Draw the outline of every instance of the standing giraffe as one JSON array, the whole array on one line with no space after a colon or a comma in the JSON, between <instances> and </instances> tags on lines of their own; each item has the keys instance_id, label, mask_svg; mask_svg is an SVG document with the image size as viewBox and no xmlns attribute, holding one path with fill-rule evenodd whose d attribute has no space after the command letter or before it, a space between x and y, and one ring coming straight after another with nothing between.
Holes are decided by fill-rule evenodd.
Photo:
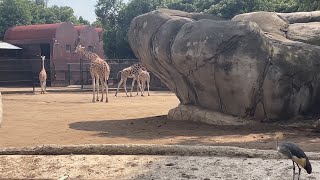
<instances>
[{"instance_id":1,"label":"standing giraffe","mask_svg":"<svg viewBox=\"0 0 320 180\"><path fill-rule=\"evenodd\" d=\"M116 91L115 95L116 97L121 84L123 83L123 86L125 90L126 94L126 96L128 96L127 92L126 85L127 78L133 78L132 85L131 89L130 96L132 96L132 93L135 81L138 79L138 76L141 71L145 69L145 67L139 62L118 72L117 75L117 80L119 76L120 73L121 75L121 79L118 85L117 91ZM141 90L141 88L140 82L141 81L137 80L138 84L138 88L139 86Z\"/></svg>"},{"instance_id":2,"label":"standing giraffe","mask_svg":"<svg viewBox=\"0 0 320 180\"><path fill-rule=\"evenodd\" d=\"M78 52L89 60L90 60L90 74L92 79L93 93L93 97L92 102L96 102L96 100L99 101L99 79L102 86L102 97L100 101L103 102L104 90L105 87L106 91L106 102L108 102L108 86L107 82L109 78L110 72L110 67L107 62L102 59L95 53L87 51L83 46L79 43L75 50L75 53L79 53ZM95 88L97 88L97 99L95 99Z\"/></svg>"},{"instance_id":3,"label":"standing giraffe","mask_svg":"<svg viewBox=\"0 0 320 180\"><path fill-rule=\"evenodd\" d=\"M45 56L41 56L42 60L42 68L39 74L39 78L41 89L41 94L44 94L46 90L46 84L47 76L44 65Z\"/></svg>"},{"instance_id":4,"label":"standing giraffe","mask_svg":"<svg viewBox=\"0 0 320 180\"><path fill-rule=\"evenodd\" d=\"M141 92L141 96L145 96L143 95L145 88L147 82L148 96L150 96L149 92L150 76L149 72L143 70L139 73L137 81L140 81L141 89L140 87ZM138 94L138 85L137 87L137 96Z\"/></svg>"}]
</instances>

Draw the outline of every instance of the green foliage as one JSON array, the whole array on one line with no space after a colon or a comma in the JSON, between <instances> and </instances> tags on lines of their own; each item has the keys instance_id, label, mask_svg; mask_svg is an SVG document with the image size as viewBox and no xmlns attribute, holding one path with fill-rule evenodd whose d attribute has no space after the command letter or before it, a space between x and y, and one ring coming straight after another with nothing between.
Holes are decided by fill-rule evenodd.
<instances>
[{"instance_id":1,"label":"green foliage","mask_svg":"<svg viewBox=\"0 0 320 180\"><path fill-rule=\"evenodd\" d=\"M82 18L84 17L80 16L78 20L78 24L86 25L90 25L90 22Z\"/></svg>"},{"instance_id":2,"label":"green foliage","mask_svg":"<svg viewBox=\"0 0 320 180\"><path fill-rule=\"evenodd\" d=\"M128 43L127 33L131 22L136 16L146 13L161 7L167 7L165 8L180 10L188 12L200 12L213 14L222 17L226 19L230 19L238 14L255 11L265 11L288 12L292 12L300 10L314 10L319 9L319 5L318 1L306 0L131 0L128 4L123 4L121 0L98 0L96 8L96 14L102 23L105 30L104 45L106 56L110 58L133 58L135 57Z\"/></svg>"},{"instance_id":3,"label":"green foliage","mask_svg":"<svg viewBox=\"0 0 320 180\"><path fill-rule=\"evenodd\" d=\"M102 22L98 19L95 21L94 21L91 25L97 28L102 28L103 27Z\"/></svg>"},{"instance_id":4,"label":"green foliage","mask_svg":"<svg viewBox=\"0 0 320 180\"><path fill-rule=\"evenodd\" d=\"M31 12L30 9L31 9L31 5L29 1L27 0L3 0L0 4L0 35L2 38L7 28L17 25L24 25L31 24L32 18Z\"/></svg>"},{"instance_id":5,"label":"green foliage","mask_svg":"<svg viewBox=\"0 0 320 180\"><path fill-rule=\"evenodd\" d=\"M2 39L6 30L10 27L19 25L42 24L46 24L62 22L70 22L76 24L91 24L80 16L78 20L72 8L68 7L61 7L57 6L47 7L48 0L2 0L0 3L0 39Z\"/></svg>"},{"instance_id":6,"label":"green foliage","mask_svg":"<svg viewBox=\"0 0 320 180\"><path fill-rule=\"evenodd\" d=\"M320 1L316 0L295 0L299 2L295 3L297 4L297 11L311 11L320 10Z\"/></svg>"}]
</instances>

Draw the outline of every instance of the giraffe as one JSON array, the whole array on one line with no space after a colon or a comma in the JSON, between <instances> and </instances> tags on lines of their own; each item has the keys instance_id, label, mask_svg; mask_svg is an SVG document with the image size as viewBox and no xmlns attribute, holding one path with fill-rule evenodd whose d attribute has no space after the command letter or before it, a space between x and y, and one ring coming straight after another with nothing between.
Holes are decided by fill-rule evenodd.
<instances>
[{"instance_id":1,"label":"giraffe","mask_svg":"<svg viewBox=\"0 0 320 180\"><path fill-rule=\"evenodd\" d=\"M45 56L41 56L42 62L42 68L39 74L39 78L41 89L41 94L44 94L46 90L46 84L47 76L44 65Z\"/></svg>"},{"instance_id":2,"label":"giraffe","mask_svg":"<svg viewBox=\"0 0 320 180\"><path fill-rule=\"evenodd\" d=\"M104 60L99 57L96 53L93 53L88 51L79 43L75 50L75 53L79 53L85 57L89 60L90 60L90 74L92 79L93 93L93 97L92 102L96 102L95 95L96 87L97 89L97 101L99 101L99 79L102 86L102 96L100 101L103 102L104 96L104 87L106 90L106 101L104 102L108 102L108 86L107 82L109 78L110 72L110 67L108 63Z\"/></svg>"},{"instance_id":3,"label":"giraffe","mask_svg":"<svg viewBox=\"0 0 320 180\"><path fill-rule=\"evenodd\" d=\"M139 73L143 70L145 70L145 68L140 61L139 63L133 64L133 65L122 70L117 73L117 79L119 78L119 74L121 74L121 79L118 85L117 91L116 91L115 95L116 97L121 84L123 83L123 86L125 90L126 94L126 96L128 96L127 92L126 85L127 78L133 78L132 85L131 89L130 96L132 96L132 93L134 85L135 82L138 77ZM141 88L140 81L137 81L138 85L138 88L139 86L141 90Z\"/></svg>"},{"instance_id":4,"label":"giraffe","mask_svg":"<svg viewBox=\"0 0 320 180\"><path fill-rule=\"evenodd\" d=\"M149 92L150 76L149 72L142 70L139 74L137 80L138 81L140 81L141 89L140 87L141 92L141 96L145 96L143 95L146 84L147 82L148 96L150 96ZM138 94L138 85L137 87L137 96Z\"/></svg>"}]
</instances>

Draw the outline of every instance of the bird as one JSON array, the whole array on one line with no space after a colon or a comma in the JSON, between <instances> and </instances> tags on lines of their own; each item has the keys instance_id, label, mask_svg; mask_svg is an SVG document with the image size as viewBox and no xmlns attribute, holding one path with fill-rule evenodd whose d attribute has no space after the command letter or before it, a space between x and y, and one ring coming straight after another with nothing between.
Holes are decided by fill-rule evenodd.
<instances>
[{"instance_id":1,"label":"bird","mask_svg":"<svg viewBox=\"0 0 320 180\"><path fill-rule=\"evenodd\" d=\"M282 140L283 138L283 133L279 132L275 134L276 146L277 151L281 153L287 157L288 158L292 160L293 164L293 180L294 180L295 176L295 163L299 169L298 180L300 179L301 168L300 167L304 168L308 174L311 174L312 172L312 167L310 162L308 158L302 149L299 148L295 143L289 142L281 142L279 145L279 140Z\"/></svg>"}]
</instances>

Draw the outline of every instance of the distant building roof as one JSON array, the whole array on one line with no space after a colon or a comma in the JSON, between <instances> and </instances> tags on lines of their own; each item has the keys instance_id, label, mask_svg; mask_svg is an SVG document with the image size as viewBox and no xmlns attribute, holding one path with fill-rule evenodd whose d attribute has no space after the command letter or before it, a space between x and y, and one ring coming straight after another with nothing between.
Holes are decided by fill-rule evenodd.
<instances>
[{"instance_id":1,"label":"distant building roof","mask_svg":"<svg viewBox=\"0 0 320 180\"><path fill-rule=\"evenodd\" d=\"M10 49L14 50L23 49L21 48L16 46L5 42L0 41L0 49Z\"/></svg>"},{"instance_id":2,"label":"distant building roof","mask_svg":"<svg viewBox=\"0 0 320 180\"><path fill-rule=\"evenodd\" d=\"M100 33L104 31L102 28L95 28L98 33Z\"/></svg>"},{"instance_id":3,"label":"distant building roof","mask_svg":"<svg viewBox=\"0 0 320 180\"><path fill-rule=\"evenodd\" d=\"M103 29L101 28L96 28L90 25L77 25L79 26L74 26L75 28L78 32L86 28L87 27L93 28L92 27L99 33L103 32Z\"/></svg>"},{"instance_id":4,"label":"distant building roof","mask_svg":"<svg viewBox=\"0 0 320 180\"><path fill-rule=\"evenodd\" d=\"M75 28L78 32L82 30L88 26L86 25L77 25L79 26L74 26Z\"/></svg>"},{"instance_id":5,"label":"distant building roof","mask_svg":"<svg viewBox=\"0 0 320 180\"><path fill-rule=\"evenodd\" d=\"M36 25L18 26L12 27L8 29L7 30L4 37L5 40L12 40L31 39L45 39L54 38L56 35L56 31L63 23L58 23L54 24L40 24Z\"/></svg>"}]
</instances>

